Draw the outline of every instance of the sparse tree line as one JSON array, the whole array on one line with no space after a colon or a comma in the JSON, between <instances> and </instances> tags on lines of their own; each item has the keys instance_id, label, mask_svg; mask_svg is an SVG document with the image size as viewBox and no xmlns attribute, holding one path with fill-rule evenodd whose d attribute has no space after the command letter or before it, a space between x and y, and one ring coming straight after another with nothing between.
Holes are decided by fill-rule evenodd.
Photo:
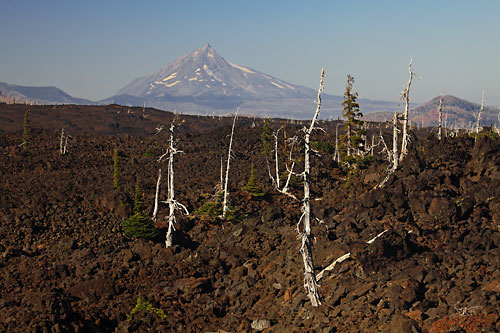
<instances>
[{"instance_id":1,"label":"sparse tree line","mask_svg":"<svg viewBox=\"0 0 500 333\"><path fill-rule=\"evenodd\" d=\"M318 126L321 107L321 98L324 87L325 71L322 69L316 103L316 110L308 127L304 127L300 133L288 137L285 126L272 129L267 120L263 121L261 137L263 153L266 157L268 175L275 191L301 203L301 214L297 224L297 232L301 243L300 250L304 265L304 286L313 307L321 304L317 281L322 277L323 273L348 258L349 254L338 258L320 274L316 275L314 271L313 245L315 238L311 230L312 223L317 220L312 214L311 203L311 160L314 156L327 152L338 165L349 170L355 170L372 159L376 153L384 155L389 164L386 176L377 187L382 187L400 166L405 157L412 142L409 101L411 84L415 74L409 61L409 80L401 94L400 100L404 102L404 110L402 114L395 113L391 123L392 129L392 145L387 143L380 126L379 134L368 137L368 130L371 125L364 121L357 99L359 94L353 90L354 77L347 75L343 106L343 121L335 126L335 142L312 141L311 137L315 131L324 131ZM175 199L175 156L183 153L177 146L175 135L177 116L172 122L168 130L168 140L165 151L156 161L158 173L152 217L145 213L143 193L140 184L140 179L136 179L133 203L132 215L123 221L124 232L130 237L151 239L158 237L159 233L155 226L162 203L168 206L168 228L165 238L165 246L170 248L175 242L176 222L179 214L190 215L188 208ZM220 160L220 181L216 186L213 198L193 213L218 216L223 220L229 220L235 216L235 208L230 205L229 189L231 161L233 157L233 142L238 111L233 118L228 144L227 160ZM436 130L437 140L456 135L457 131L447 128L443 115L443 96L437 110L439 117L439 124ZM113 187L118 191L122 191L119 147L115 147L113 153ZM21 145L26 157L30 155L30 142L29 109L24 116L22 139ZM253 163L248 182L242 189L254 197L259 197L264 195L255 177ZM59 153L64 156L69 153L69 144L71 137L62 128L59 141ZM476 137L481 134L481 115L484 105L484 91L482 103L476 118L477 122L474 130L467 133ZM162 166L167 162L166 201L160 201L162 185ZM301 193L293 193L290 186L293 182L304 185ZM500 113L499 125L491 129L498 136L500 132ZM155 135L165 130L160 125ZM373 242L384 233L381 233L367 243ZM297 167L304 167L299 173Z\"/></svg>"}]
</instances>

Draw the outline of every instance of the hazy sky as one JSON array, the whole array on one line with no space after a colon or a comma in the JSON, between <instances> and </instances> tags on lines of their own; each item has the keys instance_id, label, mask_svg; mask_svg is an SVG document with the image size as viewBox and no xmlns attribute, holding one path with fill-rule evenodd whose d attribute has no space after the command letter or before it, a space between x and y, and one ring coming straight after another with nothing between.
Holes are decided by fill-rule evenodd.
<instances>
[{"instance_id":1,"label":"hazy sky","mask_svg":"<svg viewBox=\"0 0 500 333\"><path fill-rule=\"evenodd\" d=\"M317 88L321 67L325 67L327 75L325 91L330 94L343 95L346 75L350 73L356 80L354 88L364 98L396 101L408 78L408 61L414 56L413 68L423 79L414 81L410 96L413 102L424 102L444 92L478 103L484 88L486 105L500 105L500 0L418 0L410 1L358 0L293 1L263 0L242 1L138 0L73 1L63 0L1 0L0 5L0 81L23 85L54 85L74 96L96 100L108 97L137 77L148 74L207 43L230 62L255 69L291 83Z\"/></svg>"}]
</instances>

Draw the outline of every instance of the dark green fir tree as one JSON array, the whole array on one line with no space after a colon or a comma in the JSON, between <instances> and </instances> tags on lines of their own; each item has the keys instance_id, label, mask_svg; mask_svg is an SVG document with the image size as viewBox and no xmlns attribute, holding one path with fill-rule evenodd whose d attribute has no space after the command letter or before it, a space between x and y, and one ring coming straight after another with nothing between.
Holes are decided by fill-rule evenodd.
<instances>
[{"instance_id":1,"label":"dark green fir tree","mask_svg":"<svg viewBox=\"0 0 500 333\"><path fill-rule=\"evenodd\" d=\"M133 215L123 221L122 223L125 233L130 237L134 238L153 239L158 235L158 231L154 225L152 219L145 215L143 211L144 209L144 201L143 194L138 181L136 183L134 196Z\"/></svg>"},{"instance_id":2,"label":"dark green fir tree","mask_svg":"<svg viewBox=\"0 0 500 333\"><path fill-rule=\"evenodd\" d=\"M121 188L120 187L120 175L121 177L120 170L119 159L118 150L116 146L114 149L113 160L114 164L113 181L113 187L117 189Z\"/></svg>"},{"instance_id":3,"label":"dark green fir tree","mask_svg":"<svg viewBox=\"0 0 500 333\"><path fill-rule=\"evenodd\" d=\"M363 135L366 133L362 127L363 121L360 119L364 116L360 111L359 105L357 101L358 93L351 90L355 79L348 73L347 78L346 90L344 94L343 109L343 116L345 123L344 129L345 131L345 150L347 156L351 156L354 147L359 149L363 143Z\"/></svg>"},{"instance_id":4,"label":"dark green fir tree","mask_svg":"<svg viewBox=\"0 0 500 333\"><path fill-rule=\"evenodd\" d=\"M23 125L22 142L22 146L23 150L26 155L29 155L29 149L30 133L30 129L28 121L29 109L25 111Z\"/></svg>"}]
</instances>

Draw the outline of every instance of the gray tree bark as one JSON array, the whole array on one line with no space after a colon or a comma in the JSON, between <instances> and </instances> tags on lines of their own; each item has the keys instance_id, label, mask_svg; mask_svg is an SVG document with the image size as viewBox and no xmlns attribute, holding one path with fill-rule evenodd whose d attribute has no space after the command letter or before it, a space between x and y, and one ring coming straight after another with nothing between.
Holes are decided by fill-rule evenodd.
<instances>
[{"instance_id":1,"label":"gray tree bark","mask_svg":"<svg viewBox=\"0 0 500 333\"><path fill-rule=\"evenodd\" d=\"M223 199L223 217L225 217L228 209L228 189L227 191L228 184L230 165L231 156L232 152L232 145L234 133L234 129L237 116L239 108L238 107L236 114L234 115L232 127L230 140L228 152L228 156L226 170L225 182L224 186Z\"/></svg>"},{"instance_id":2,"label":"gray tree bark","mask_svg":"<svg viewBox=\"0 0 500 333\"><path fill-rule=\"evenodd\" d=\"M310 125L309 129L304 129L305 133L304 171L303 173L304 183L304 194L302 210L302 215L303 227L301 232L299 230L302 244L300 250L303 260L305 272L304 273L304 288L307 290L311 305L315 307L321 305L316 276L314 272L314 263L312 253L312 242L314 237L311 232L310 181L310 171L311 167L310 162L310 136L315 127L316 122L320 112L321 106L321 96L323 89L323 83L325 75L324 69L322 69L320 83L318 93L317 108Z\"/></svg>"}]
</instances>

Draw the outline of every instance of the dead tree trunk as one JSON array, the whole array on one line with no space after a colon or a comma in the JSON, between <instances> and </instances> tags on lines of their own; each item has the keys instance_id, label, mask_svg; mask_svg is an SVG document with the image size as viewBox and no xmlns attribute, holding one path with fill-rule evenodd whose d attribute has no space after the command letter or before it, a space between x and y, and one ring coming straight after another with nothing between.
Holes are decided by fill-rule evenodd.
<instances>
[{"instance_id":1,"label":"dead tree trunk","mask_svg":"<svg viewBox=\"0 0 500 333\"><path fill-rule=\"evenodd\" d=\"M497 116L499 123L499 124L496 128L497 135L498 133L500 136L500 111Z\"/></svg>"},{"instance_id":2,"label":"dead tree trunk","mask_svg":"<svg viewBox=\"0 0 500 333\"><path fill-rule=\"evenodd\" d=\"M441 140L442 140L442 131L443 123L442 110L443 100L443 96L441 96L438 108L439 123L438 128L438 139Z\"/></svg>"},{"instance_id":3,"label":"dead tree trunk","mask_svg":"<svg viewBox=\"0 0 500 333\"><path fill-rule=\"evenodd\" d=\"M302 216L303 226L302 231L298 230L299 231L302 243L300 250L303 260L305 269L304 280L304 287L308 292L308 296L311 302L311 305L315 307L321 304L316 277L314 270L314 265L312 253L312 242L314 238L311 231L311 218L310 195L310 149L310 136L315 127L316 122L320 112L321 104L321 96L323 89L323 83L325 75L324 69L322 69L320 83L318 93L317 108L310 125L309 129L304 129L305 133L305 137L304 170L303 174L304 184L304 194L302 210Z\"/></svg>"},{"instance_id":4,"label":"dead tree trunk","mask_svg":"<svg viewBox=\"0 0 500 333\"><path fill-rule=\"evenodd\" d=\"M235 122L237 117L238 109L235 115L234 115L232 127L230 140L228 152L228 156L226 170L225 182L224 186L223 201L223 217L225 217L228 209L228 189L227 191L229 174L231 156L232 150L232 145L234 132Z\"/></svg>"},{"instance_id":5,"label":"dead tree trunk","mask_svg":"<svg viewBox=\"0 0 500 333\"><path fill-rule=\"evenodd\" d=\"M334 160L338 163L340 163L340 153L339 148L338 131L338 126L342 123L338 123L336 126L336 132L335 147Z\"/></svg>"},{"instance_id":6,"label":"dead tree trunk","mask_svg":"<svg viewBox=\"0 0 500 333\"><path fill-rule=\"evenodd\" d=\"M279 131L284 127L279 127L273 134L273 136L275 140L275 166L276 180L276 184L278 191L280 188L280 182L279 169L278 150L278 141Z\"/></svg>"},{"instance_id":7,"label":"dead tree trunk","mask_svg":"<svg viewBox=\"0 0 500 333\"><path fill-rule=\"evenodd\" d=\"M398 156L398 131L399 131L397 126L398 124L398 117L396 112L394 113L393 124L393 150L392 154L393 158L393 163L392 170L394 171L398 168L399 164L399 160L400 156Z\"/></svg>"},{"instance_id":8,"label":"dead tree trunk","mask_svg":"<svg viewBox=\"0 0 500 333\"><path fill-rule=\"evenodd\" d=\"M159 207L159 195L161 187L161 184L162 172L160 167L159 169L157 181L155 194L155 198L153 216L153 220L156 221Z\"/></svg>"},{"instance_id":9,"label":"dead tree trunk","mask_svg":"<svg viewBox=\"0 0 500 333\"><path fill-rule=\"evenodd\" d=\"M67 153L68 149L68 140L70 136L64 133L64 127L61 132L60 139L60 153L61 155L65 155Z\"/></svg>"},{"instance_id":10,"label":"dead tree trunk","mask_svg":"<svg viewBox=\"0 0 500 333\"><path fill-rule=\"evenodd\" d=\"M482 92L482 100L480 109L478 114L476 128L476 134L479 133L480 129L480 123L482 112L484 108L484 89Z\"/></svg>"},{"instance_id":11,"label":"dead tree trunk","mask_svg":"<svg viewBox=\"0 0 500 333\"><path fill-rule=\"evenodd\" d=\"M382 188L389 179L391 175L395 172L399 165L398 146L398 134L399 130L397 126L398 124L398 116L395 111L393 119L393 146L392 151L389 150L383 138L382 134L380 134L381 140L384 146L384 150L386 151L388 156L388 161L393 165L389 168L387 176L384 179L377 187Z\"/></svg>"},{"instance_id":12,"label":"dead tree trunk","mask_svg":"<svg viewBox=\"0 0 500 333\"><path fill-rule=\"evenodd\" d=\"M406 89L401 93L401 99L405 98L405 111L403 117L403 130L402 145L400 157L400 161L406 156L407 152L407 147L409 140L408 131L407 126L408 128L409 112L409 94L412 81L414 73L412 68L412 64L413 58L411 58L409 65L409 78Z\"/></svg>"},{"instance_id":13,"label":"dead tree trunk","mask_svg":"<svg viewBox=\"0 0 500 333\"><path fill-rule=\"evenodd\" d=\"M297 142L297 137L290 138L290 139L286 141L290 141L290 150L289 159L292 163L290 168L285 164L288 174L288 176L283 188L280 188L279 164L278 155L278 132L284 127L280 127L273 135L275 139L275 176L272 175L269 165L269 163L267 164L268 168L268 172L271 179L277 191L290 197L295 200L298 200L296 196L289 192L288 193L288 188L291 177L294 173L293 170L295 165L295 161L292 156L294 146Z\"/></svg>"},{"instance_id":14,"label":"dead tree trunk","mask_svg":"<svg viewBox=\"0 0 500 333\"><path fill-rule=\"evenodd\" d=\"M165 243L167 248L172 246L175 229L174 222L175 224L175 218L174 179L174 173L173 162L175 149L173 139L173 133L174 127L172 122L170 130L170 144L169 151L168 170L167 174L168 180L168 197L167 202L169 206L168 228L166 236L166 241Z\"/></svg>"},{"instance_id":15,"label":"dead tree trunk","mask_svg":"<svg viewBox=\"0 0 500 333\"><path fill-rule=\"evenodd\" d=\"M176 210L183 210L186 214L190 214L189 213L186 207L175 200L174 181L174 156L179 153L183 152L175 148L174 134L173 136L175 125L174 127L175 118L171 124L169 132L170 132L170 142L169 147L165 153L158 159L159 163L162 159L162 158L168 155L168 173L167 177L168 193L168 200L163 202L169 205L168 229L167 231L165 244L167 248L173 245L175 227L175 220L176 222L175 213Z\"/></svg>"},{"instance_id":16,"label":"dead tree trunk","mask_svg":"<svg viewBox=\"0 0 500 333\"><path fill-rule=\"evenodd\" d=\"M64 127L61 132L60 141L60 154L63 155L64 153L63 154L64 142Z\"/></svg>"}]
</instances>

